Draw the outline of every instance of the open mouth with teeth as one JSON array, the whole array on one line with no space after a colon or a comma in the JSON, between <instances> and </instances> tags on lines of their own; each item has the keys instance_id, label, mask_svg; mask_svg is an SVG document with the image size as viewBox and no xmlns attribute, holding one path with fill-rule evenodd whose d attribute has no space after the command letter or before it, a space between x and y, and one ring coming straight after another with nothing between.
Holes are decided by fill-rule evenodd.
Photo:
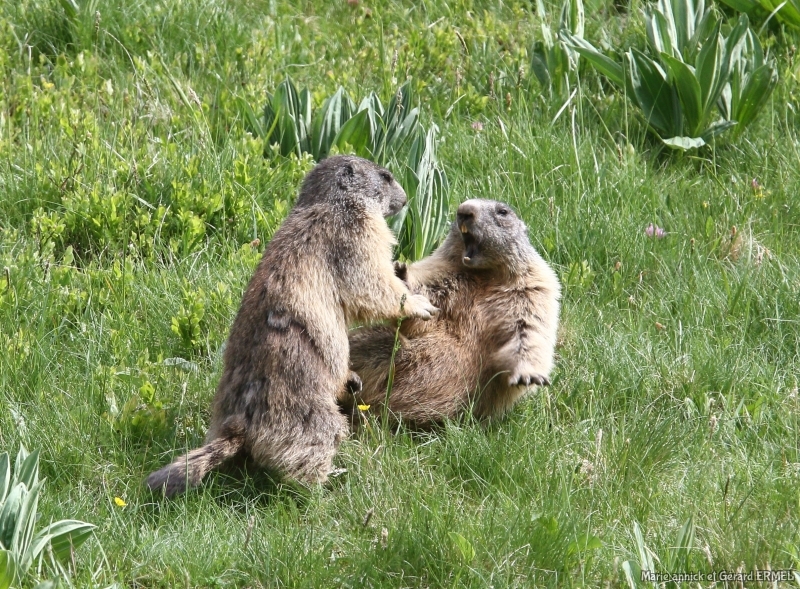
<instances>
[{"instance_id":1,"label":"open mouth with teeth","mask_svg":"<svg viewBox=\"0 0 800 589\"><path fill-rule=\"evenodd\" d=\"M475 258L480 254L478 241L472 233L471 234L465 225L461 225L460 230L462 234L462 238L464 245L464 252L462 260L464 264L468 266L474 263Z\"/></svg>"}]
</instances>

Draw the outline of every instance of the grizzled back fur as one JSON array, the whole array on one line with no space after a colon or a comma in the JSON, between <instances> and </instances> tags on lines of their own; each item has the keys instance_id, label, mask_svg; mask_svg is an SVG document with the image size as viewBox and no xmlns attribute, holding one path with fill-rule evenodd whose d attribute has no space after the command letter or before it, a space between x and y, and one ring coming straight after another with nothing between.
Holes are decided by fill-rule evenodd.
<instances>
[{"instance_id":1,"label":"grizzled back fur","mask_svg":"<svg viewBox=\"0 0 800 589\"><path fill-rule=\"evenodd\" d=\"M198 484L208 471L233 458L248 457L255 464L304 482L325 482L339 443L349 432L334 400L349 378L347 324L396 318L404 311L406 315L426 319L437 311L424 296L411 294L405 284L395 276L391 259L394 238L383 217L397 212L407 202L404 191L385 168L349 155L325 159L307 175L294 208L272 238L242 298L240 308L230 332L224 356L224 367L212 406L211 421L205 445L149 476L147 483L151 489L163 489L168 496Z\"/></svg>"}]
</instances>

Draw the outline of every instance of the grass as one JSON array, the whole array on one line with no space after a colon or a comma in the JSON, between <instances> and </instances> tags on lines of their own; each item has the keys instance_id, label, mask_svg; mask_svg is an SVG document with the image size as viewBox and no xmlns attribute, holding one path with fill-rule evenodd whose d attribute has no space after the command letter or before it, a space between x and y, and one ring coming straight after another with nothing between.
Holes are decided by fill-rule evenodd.
<instances>
[{"instance_id":1,"label":"grass","mask_svg":"<svg viewBox=\"0 0 800 589\"><path fill-rule=\"evenodd\" d=\"M86 4L70 19L59 3L31 0L0 7L0 267L0 449L40 448L48 484L40 505L43 521L74 517L98 525L95 538L77 551L71 581L75 586L308 587L341 586L435 587L624 586L623 561L639 558L632 526L638 521L647 546L666 564L681 526L692 516L697 531L687 567L700 571L798 568L800 560L798 420L800 359L800 186L797 58L788 49L798 37L773 28L763 34L779 58L782 81L759 120L734 143L682 157L661 151L623 100L587 71L571 104L552 122L561 105L549 103L529 72L527 54L540 28L527 2L305 2L298 6L266 1ZM147 473L203 439L225 339L245 284L311 162L261 157L264 146L247 136L244 104L256 110L287 73L322 99L343 83L353 97L374 89L386 96L410 74L419 86L423 116L441 128L439 155L452 185L452 203L472 197L500 198L515 207L528 224L531 240L564 280L562 328L553 386L528 397L504 420L495 424L453 423L433 434L386 433L379 426L343 444L336 463L348 471L324 488L309 489L260 477L213 477L196 492L168 503L152 497L142 486ZM599 3L587 7L588 37L604 26L617 38L633 42L643 28L635 1L625 13ZM663 240L644 235L650 222L667 230Z\"/></svg>"}]
</instances>

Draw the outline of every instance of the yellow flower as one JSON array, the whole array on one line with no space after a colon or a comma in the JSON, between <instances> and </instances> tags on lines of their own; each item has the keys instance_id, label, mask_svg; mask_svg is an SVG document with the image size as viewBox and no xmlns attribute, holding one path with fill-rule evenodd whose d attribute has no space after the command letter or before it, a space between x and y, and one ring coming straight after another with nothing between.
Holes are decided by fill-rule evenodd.
<instances>
[{"instance_id":1,"label":"yellow flower","mask_svg":"<svg viewBox=\"0 0 800 589\"><path fill-rule=\"evenodd\" d=\"M367 411L370 407L370 405L366 404L361 404L357 406L360 411Z\"/></svg>"},{"instance_id":2,"label":"yellow flower","mask_svg":"<svg viewBox=\"0 0 800 589\"><path fill-rule=\"evenodd\" d=\"M115 497L114 499L114 503L119 507L125 507L127 504L123 499L119 497Z\"/></svg>"}]
</instances>

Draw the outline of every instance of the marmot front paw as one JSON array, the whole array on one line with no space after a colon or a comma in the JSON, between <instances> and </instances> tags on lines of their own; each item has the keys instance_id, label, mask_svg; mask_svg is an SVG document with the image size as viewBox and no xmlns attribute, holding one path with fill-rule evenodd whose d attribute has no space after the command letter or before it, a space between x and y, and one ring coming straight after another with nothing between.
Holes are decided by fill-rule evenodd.
<instances>
[{"instance_id":1,"label":"marmot front paw","mask_svg":"<svg viewBox=\"0 0 800 589\"><path fill-rule=\"evenodd\" d=\"M508 385L512 387L515 386L529 386L533 385L544 386L549 386L550 382L547 377L537 373L524 373L515 372L508 378Z\"/></svg>"},{"instance_id":2,"label":"marmot front paw","mask_svg":"<svg viewBox=\"0 0 800 589\"><path fill-rule=\"evenodd\" d=\"M394 261L393 264L394 272L396 277L407 283L407 278L408 278L407 274L408 270L406 262Z\"/></svg>"},{"instance_id":3,"label":"marmot front paw","mask_svg":"<svg viewBox=\"0 0 800 589\"><path fill-rule=\"evenodd\" d=\"M358 374L354 371L350 371L346 384L346 388L350 394L355 395L362 392L363 386L362 380Z\"/></svg>"},{"instance_id":4,"label":"marmot front paw","mask_svg":"<svg viewBox=\"0 0 800 589\"><path fill-rule=\"evenodd\" d=\"M406 302L404 306L404 314L409 318L418 318L424 320L428 320L439 313L439 308L433 306L427 298L423 295L416 294L411 296Z\"/></svg>"}]
</instances>

